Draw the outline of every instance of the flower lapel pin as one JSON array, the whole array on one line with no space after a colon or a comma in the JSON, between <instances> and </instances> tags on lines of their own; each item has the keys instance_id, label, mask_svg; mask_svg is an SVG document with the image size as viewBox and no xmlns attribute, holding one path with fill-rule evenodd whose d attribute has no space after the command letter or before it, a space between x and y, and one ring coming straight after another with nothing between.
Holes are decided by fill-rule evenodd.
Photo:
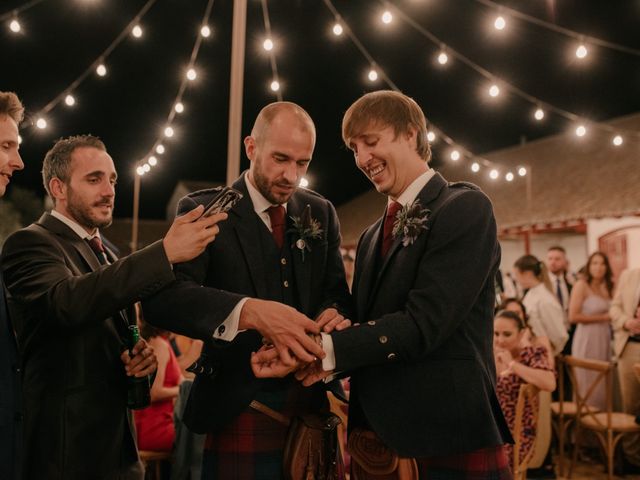
<instances>
[{"instance_id":1,"label":"flower lapel pin","mask_svg":"<svg viewBox=\"0 0 640 480\"><path fill-rule=\"evenodd\" d=\"M421 206L420 202L417 198L414 202L403 206L401 210L396 215L396 219L394 223L392 233L394 238L402 237L402 245L405 247L414 243L422 231L427 229L426 222L428 221L431 211Z\"/></svg>"},{"instance_id":2,"label":"flower lapel pin","mask_svg":"<svg viewBox=\"0 0 640 480\"><path fill-rule=\"evenodd\" d=\"M295 234L295 240L294 245L301 253L303 263L305 259L305 251L311 252L311 241L321 238L323 230L322 230L319 222L311 216L311 210L310 205L307 205L299 217L295 216L291 217L293 221L293 226L288 232Z\"/></svg>"}]
</instances>

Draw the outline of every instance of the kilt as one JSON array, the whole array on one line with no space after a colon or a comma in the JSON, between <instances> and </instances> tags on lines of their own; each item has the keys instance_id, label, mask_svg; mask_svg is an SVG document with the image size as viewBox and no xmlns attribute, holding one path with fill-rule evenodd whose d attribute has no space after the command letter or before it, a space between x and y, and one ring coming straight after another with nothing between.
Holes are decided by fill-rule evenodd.
<instances>
[{"instance_id":1,"label":"kilt","mask_svg":"<svg viewBox=\"0 0 640 480\"><path fill-rule=\"evenodd\" d=\"M421 458L416 459L420 475L420 480L512 480L513 477L504 445L477 450L472 452L437 457Z\"/></svg>"}]
</instances>

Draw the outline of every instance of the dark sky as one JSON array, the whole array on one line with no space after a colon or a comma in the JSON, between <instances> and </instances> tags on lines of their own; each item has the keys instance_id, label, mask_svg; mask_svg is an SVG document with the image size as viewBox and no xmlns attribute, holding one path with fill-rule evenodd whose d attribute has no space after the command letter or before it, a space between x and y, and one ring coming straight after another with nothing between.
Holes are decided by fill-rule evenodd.
<instances>
[{"instance_id":1,"label":"dark sky","mask_svg":"<svg viewBox=\"0 0 640 480\"><path fill-rule=\"evenodd\" d=\"M143 19L143 39L126 38L107 60L109 72L103 79L91 74L74 93L78 104L71 109L61 104L48 115L50 127L44 131L23 127L22 154L27 167L11 183L43 192L40 181L42 158L56 137L90 132L103 138L120 174L115 212L117 217L131 216L133 165L150 148L163 126L180 83L207 0L159 0ZM497 12L473 0L399 0L392 2L449 45L493 73L542 100L597 121L640 111L640 57L591 46L587 62L579 63L571 54L574 41L548 30L507 17L507 29L499 33L491 26ZM487 102L479 93L486 80L459 62L450 61L446 68L435 67L436 47L397 17L389 27L381 27L382 2L375 0L333 0L335 6L377 62L400 89L420 102L428 118L468 149L479 154L559 132L571 126L566 120L549 115L542 124L532 120L533 106L515 97L503 95L500 102ZM345 35L337 39L329 32L334 18L321 0L272 0L268 2L284 98L301 104L317 122L318 140L310 173L312 187L339 205L369 188L369 182L358 172L340 137L340 123L344 110L365 91L386 87L382 81L372 84L365 79L369 64ZM17 91L32 116L63 90L99 56L144 4L143 0L47 0L19 15L24 31L14 36L4 24L0 30L0 89ZM199 76L184 94L185 113L175 121L176 137L166 142L167 152L142 182L141 215L148 218L163 218L167 201L178 179L225 181L232 0L216 0L211 18L212 36L203 42L197 64ZM583 33L640 49L639 0L504 0L499 3ZM247 46L245 72L243 135L248 133L259 108L276 99L268 89L271 75L268 59L261 47L264 31L260 1L248 0ZM0 0L0 15L23 4L26 0ZM434 144L435 166L446 160L445 150ZM249 166L243 156L242 168Z\"/></svg>"}]
</instances>

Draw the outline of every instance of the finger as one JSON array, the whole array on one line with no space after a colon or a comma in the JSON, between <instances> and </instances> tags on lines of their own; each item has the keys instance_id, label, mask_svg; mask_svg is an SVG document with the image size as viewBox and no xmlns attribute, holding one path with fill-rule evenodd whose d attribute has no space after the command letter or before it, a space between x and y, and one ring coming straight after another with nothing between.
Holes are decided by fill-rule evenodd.
<instances>
[{"instance_id":1,"label":"finger","mask_svg":"<svg viewBox=\"0 0 640 480\"><path fill-rule=\"evenodd\" d=\"M344 321L344 317L342 315L338 314L335 317L325 325L322 329L325 333L329 333L334 330L337 325L341 322Z\"/></svg>"},{"instance_id":2,"label":"finger","mask_svg":"<svg viewBox=\"0 0 640 480\"><path fill-rule=\"evenodd\" d=\"M289 351L289 347L285 345L280 345L276 344L275 347L278 353L280 359L283 364L291 366L295 365L296 361L292 357Z\"/></svg>"},{"instance_id":3,"label":"finger","mask_svg":"<svg viewBox=\"0 0 640 480\"><path fill-rule=\"evenodd\" d=\"M145 340L144 339L140 339L134 346L132 349L132 355L134 356L138 354L139 352L144 350L147 348L151 349L151 353L153 351L152 347L148 346ZM148 353L147 355L144 356L148 356Z\"/></svg>"},{"instance_id":4,"label":"finger","mask_svg":"<svg viewBox=\"0 0 640 480\"><path fill-rule=\"evenodd\" d=\"M266 364L275 360L279 358L279 353L277 349L271 348L267 348L269 349L263 347L257 352L252 355L251 359L252 363Z\"/></svg>"},{"instance_id":5,"label":"finger","mask_svg":"<svg viewBox=\"0 0 640 480\"><path fill-rule=\"evenodd\" d=\"M352 324L351 320L347 319L345 319L337 325L336 324L335 330L340 331L345 329L351 326Z\"/></svg>"},{"instance_id":6,"label":"finger","mask_svg":"<svg viewBox=\"0 0 640 480\"><path fill-rule=\"evenodd\" d=\"M289 347L297 358L307 363L312 362L317 358L324 358L326 355L321 346L316 343L313 339L305 335L301 337L296 337L297 342L290 344Z\"/></svg>"},{"instance_id":7,"label":"finger","mask_svg":"<svg viewBox=\"0 0 640 480\"><path fill-rule=\"evenodd\" d=\"M181 224L191 223L199 218L202 214L204 210L204 205L198 205L198 206L179 217L176 218L175 222Z\"/></svg>"},{"instance_id":8,"label":"finger","mask_svg":"<svg viewBox=\"0 0 640 480\"><path fill-rule=\"evenodd\" d=\"M338 313L336 309L334 308L328 308L321 313L316 320L316 323L321 327L325 325L331 321Z\"/></svg>"},{"instance_id":9,"label":"finger","mask_svg":"<svg viewBox=\"0 0 640 480\"><path fill-rule=\"evenodd\" d=\"M319 334L321 329L320 325L314 321L301 314L296 317L294 317L297 324L305 330L303 331L310 333Z\"/></svg>"},{"instance_id":10,"label":"finger","mask_svg":"<svg viewBox=\"0 0 640 480\"><path fill-rule=\"evenodd\" d=\"M131 362L131 358L128 350L124 350L121 354L120 357L121 361L126 365L127 365Z\"/></svg>"},{"instance_id":11,"label":"finger","mask_svg":"<svg viewBox=\"0 0 640 480\"><path fill-rule=\"evenodd\" d=\"M136 365L129 365L129 374L137 376L143 376L145 371L149 370L151 367L151 371L154 371L157 361L154 355L153 357L142 358Z\"/></svg>"},{"instance_id":12,"label":"finger","mask_svg":"<svg viewBox=\"0 0 640 480\"><path fill-rule=\"evenodd\" d=\"M221 221L223 221L227 219L229 214L225 213L218 213L213 215L212 215L204 217L204 216L200 218L199 222L202 222L205 226L210 227L215 225Z\"/></svg>"}]
</instances>

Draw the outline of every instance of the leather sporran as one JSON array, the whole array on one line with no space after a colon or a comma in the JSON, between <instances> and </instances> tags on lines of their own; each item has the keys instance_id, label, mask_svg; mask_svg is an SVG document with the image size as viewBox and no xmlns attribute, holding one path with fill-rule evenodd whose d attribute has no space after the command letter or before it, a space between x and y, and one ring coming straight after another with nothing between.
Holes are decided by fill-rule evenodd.
<instances>
[{"instance_id":1,"label":"leather sporran","mask_svg":"<svg viewBox=\"0 0 640 480\"><path fill-rule=\"evenodd\" d=\"M351 480L418 480L419 474L417 463L414 458L401 458L392 450L386 446L382 442L374 432L355 428L348 437L348 449L351 456Z\"/></svg>"}]
</instances>

